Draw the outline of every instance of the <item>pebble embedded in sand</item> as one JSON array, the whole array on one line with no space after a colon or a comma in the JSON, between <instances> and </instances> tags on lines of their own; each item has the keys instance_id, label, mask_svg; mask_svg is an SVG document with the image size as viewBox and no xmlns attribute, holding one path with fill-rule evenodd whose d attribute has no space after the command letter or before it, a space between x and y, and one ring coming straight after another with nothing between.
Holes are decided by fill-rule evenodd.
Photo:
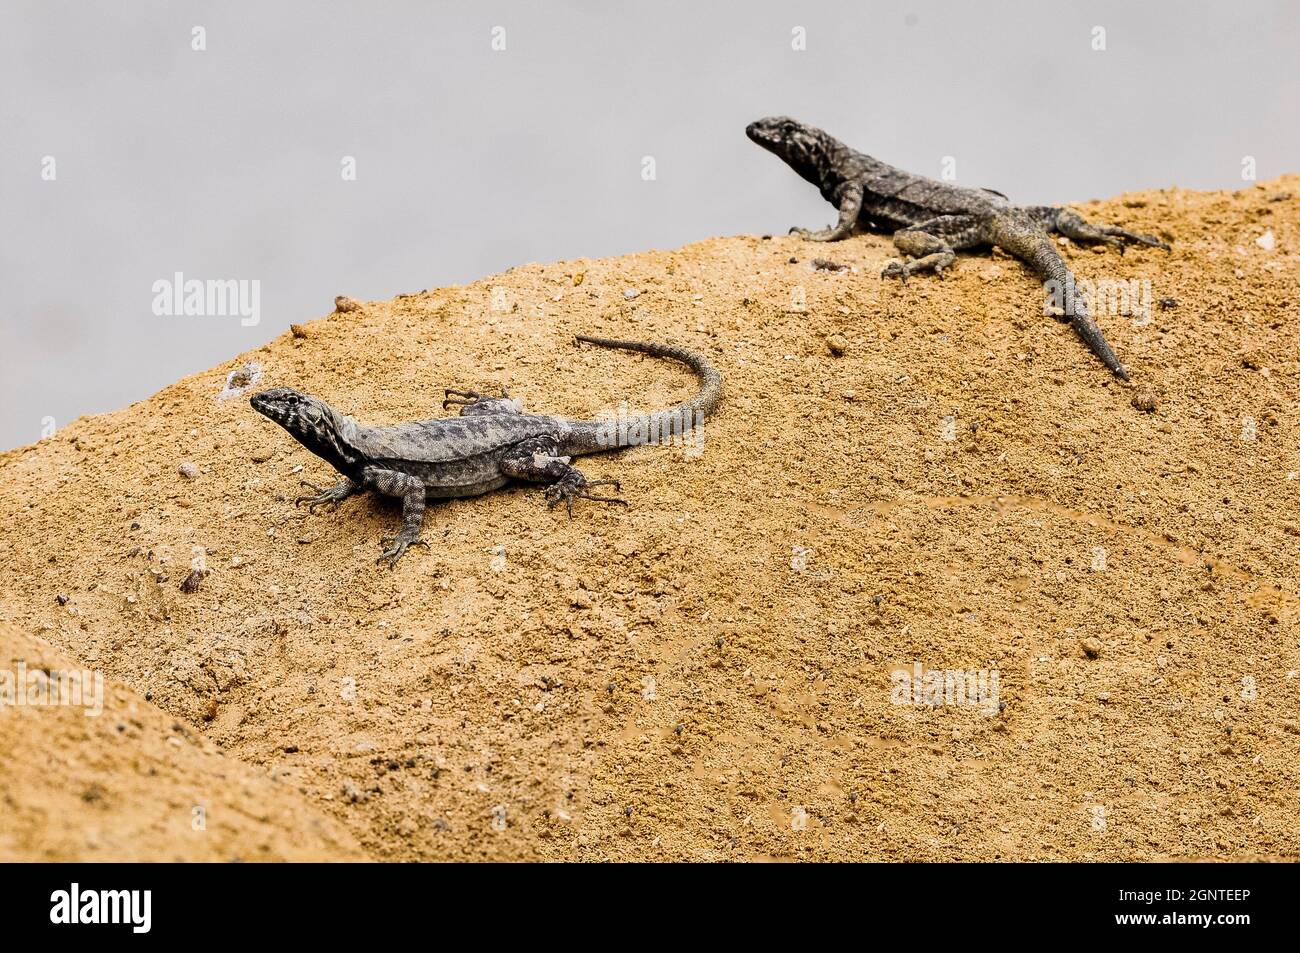
<instances>
[{"instance_id":1,"label":"pebble embedded in sand","mask_svg":"<svg viewBox=\"0 0 1300 953\"><path fill-rule=\"evenodd\" d=\"M362 304L358 301L345 295L340 295L335 298L335 311L341 313L354 312L362 310Z\"/></svg>"},{"instance_id":2,"label":"pebble embedded in sand","mask_svg":"<svg viewBox=\"0 0 1300 953\"><path fill-rule=\"evenodd\" d=\"M189 461L185 461L179 464L178 471L183 478L190 480L198 479L199 471L196 465Z\"/></svg>"},{"instance_id":3,"label":"pebble embedded in sand","mask_svg":"<svg viewBox=\"0 0 1300 953\"><path fill-rule=\"evenodd\" d=\"M848 347L847 339L839 333L835 333L828 336L825 340L828 348L833 355L840 356L844 354Z\"/></svg>"},{"instance_id":4,"label":"pebble embedded in sand","mask_svg":"<svg viewBox=\"0 0 1300 953\"><path fill-rule=\"evenodd\" d=\"M1159 396L1153 388L1149 387L1143 387L1136 392L1131 401L1131 404L1134 408L1147 413L1152 413L1159 407L1160 403Z\"/></svg>"},{"instance_id":5,"label":"pebble embedded in sand","mask_svg":"<svg viewBox=\"0 0 1300 953\"><path fill-rule=\"evenodd\" d=\"M226 379L223 389L218 395L218 399L223 400L240 394L258 382L262 375L262 369L260 363L251 360L245 365L230 372Z\"/></svg>"},{"instance_id":6,"label":"pebble embedded in sand","mask_svg":"<svg viewBox=\"0 0 1300 953\"><path fill-rule=\"evenodd\" d=\"M1096 658L1101 654L1103 646L1101 642L1095 637L1091 637L1081 641L1080 645L1085 655L1089 658Z\"/></svg>"}]
</instances>

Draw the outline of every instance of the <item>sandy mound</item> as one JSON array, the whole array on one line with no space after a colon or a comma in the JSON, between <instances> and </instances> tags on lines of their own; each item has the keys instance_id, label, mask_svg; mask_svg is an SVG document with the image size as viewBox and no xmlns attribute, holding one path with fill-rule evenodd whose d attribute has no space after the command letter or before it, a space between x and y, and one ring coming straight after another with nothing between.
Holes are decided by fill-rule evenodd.
<instances>
[{"instance_id":1,"label":"sandy mound","mask_svg":"<svg viewBox=\"0 0 1300 953\"><path fill-rule=\"evenodd\" d=\"M343 823L374 858L1125 858L1300 855L1300 652L1297 304L1298 176L1232 193L1152 192L1080 207L1091 218L1166 236L1175 251L1064 249L1081 279L1150 280L1150 302L1098 317L1135 382L1119 386L1064 325L1043 316L1040 289L1019 264L998 254L963 257L947 279L879 280L893 246L871 235L824 247L785 237L713 239L675 251L521 267L474 284L409 295L332 315L120 412L79 420L47 441L0 456L0 558L8 570L0 615L142 694L175 718ZM304 388L370 423L437 415L443 387L509 388L532 409L575 414L669 403L692 391L690 374L670 363L573 345L575 331L673 341L706 350L726 376L726 399L702 449L646 447L584 461L592 477L621 477L631 510L581 505L570 520L529 487L431 507L425 528L433 549L412 551L393 573L375 569L380 539L398 525L398 508L363 497L314 517L292 506L299 478L329 483L333 473L240 399L217 400L229 372L251 359L263 366L262 384ZM998 670L996 708L892 704L891 671L925 669ZM59 810L70 830L102 825L100 807L41 788L14 795L25 812ZM230 851L299 836L303 813L285 813L278 840L264 826ZM79 743L87 760L104 757L112 742L95 731ZM197 552L210 569L196 592L180 591ZM154 795L189 804L179 770ZM1129 402L1149 386L1159 401L1149 414ZM817 256L858 270L814 270Z\"/></svg>"},{"instance_id":2,"label":"sandy mound","mask_svg":"<svg viewBox=\"0 0 1300 953\"><path fill-rule=\"evenodd\" d=\"M63 704L27 707L27 700L49 700L49 676L81 678L82 668L37 639L0 624L0 666L14 681L3 680L13 693L0 711L0 804L0 859L5 861L156 860L352 860L364 858L348 830L260 771L225 755L198 732L121 685L91 677L78 681L63 682Z\"/></svg>"}]
</instances>

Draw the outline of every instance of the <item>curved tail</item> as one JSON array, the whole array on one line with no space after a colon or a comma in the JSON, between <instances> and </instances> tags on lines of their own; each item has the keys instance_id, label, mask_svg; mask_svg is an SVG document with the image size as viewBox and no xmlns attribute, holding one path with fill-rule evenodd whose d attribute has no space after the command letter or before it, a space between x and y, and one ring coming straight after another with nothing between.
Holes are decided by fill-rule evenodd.
<instances>
[{"instance_id":1,"label":"curved tail","mask_svg":"<svg viewBox=\"0 0 1300 953\"><path fill-rule=\"evenodd\" d=\"M696 433L701 424L714 413L721 400L722 376L703 354L680 346L650 342L627 341L580 335L575 340L606 348L634 351L656 357L671 359L687 365L700 378L701 386L695 397L667 409L604 420L590 424L590 446L584 439L581 447L574 447L572 452L590 452L645 443L669 442L674 438L685 438Z\"/></svg>"}]
</instances>

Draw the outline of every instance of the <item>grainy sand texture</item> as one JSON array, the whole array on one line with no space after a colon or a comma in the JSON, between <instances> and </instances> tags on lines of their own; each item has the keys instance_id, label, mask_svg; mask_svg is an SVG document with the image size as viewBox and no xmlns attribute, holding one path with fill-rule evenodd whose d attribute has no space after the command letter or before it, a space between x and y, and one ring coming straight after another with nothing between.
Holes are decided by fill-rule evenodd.
<instances>
[{"instance_id":1,"label":"grainy sand texture","mask_svg":"<svg viewBox=\"0 0 1300 953\"><path fill-rule=\"evenodd\" d=\"M1044 314L1042 289L1019 263L997 252L965 255L944 279L880 280L893 246L879 235L819 246L781 235L714 238L673 251L522 266L474 284L419 292L334 313L121 411L78 420L44 441L0 455L3 664L102 670L107 699L98 719L70 708L0 708L0 854L5 859L291 859L1090 860L1300 857L1300 280L1300 175L1229 192L1152 191L1078 206L1089 219L1164 236L1173 252L1062 247L1078 277L1143 289L1097 315L1134 383L1114 381L1063 323ZM443 387L508 388L531 409L577 415L669 404L693 392L692 375L674 363L574 344L575 333L670 341L706 351L726 377L724 404L698 446L647 446L582 461L591 478L620 478L630 509L579 502L571 519L528 485L429 507L425 537L391 572L375 567L380 543L400 522L396 504L359 496L332 513L294 508L299 479L328 484L335 474L240 398L217 400L231 370L258 361L262 386L296 386L371 424L439 416ZM891 672L997 672L995 704L901 704ZM180 589L196 558L209 570L192 593Z\"/></svg>"}]
</instances>

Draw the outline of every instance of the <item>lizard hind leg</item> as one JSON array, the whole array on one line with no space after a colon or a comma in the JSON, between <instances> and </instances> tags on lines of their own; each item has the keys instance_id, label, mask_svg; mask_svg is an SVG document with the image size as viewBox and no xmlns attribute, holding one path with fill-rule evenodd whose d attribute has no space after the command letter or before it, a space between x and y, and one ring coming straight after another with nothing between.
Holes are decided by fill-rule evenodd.
<instances>
[{"instance_id":1,"label":"lizard hind leg","mask_svg":"<svg viewBox=\"0 0 1300 953\"><path fill-rule=\"evenodd\" d=\"M908 260L904 262L892 262L881 272L884 278L900 278L904 283L911 274L924 271L932 271L938 276L956 260L956 250L978 244L983 237L976 220L968 216L941 216L927 222L895 232L892 237L895 246Z\"/></svg>"},{"instance_id":2,"label":"lizard hind leg","mask_svg":"<svg viewBox=\"0 0 1300 953\"><path fill-rule=\"evenodd\" d=\"M619 497L591 494L590 488L611 485L616 493L622 488L618 480L588 480L582 472L572 465L570 456L556 456L557 443L549 438L535 438L515 446L500 462L501 471L509 477L530 482L549 484L545 496L550 509L563 502L572 517L574 501L578 498L628 507L627 501Z\"/></svg>"},{"instance_id":3,"label":"lizard hind leg","mask_svg":"<svg viewBox=\"0 0 1300 953\"><path fill-rule=\"evenodd\" d=\"M1139 244L1171 251L1171 247L1157 237L1133 232L1111 225L1090 223L1077 213L1069 209L1061 209L1055 220L1055 230L1069 238L1082 242L1102 242L1123 254L1127 243Z\"/></svg>"}]
</instances>

